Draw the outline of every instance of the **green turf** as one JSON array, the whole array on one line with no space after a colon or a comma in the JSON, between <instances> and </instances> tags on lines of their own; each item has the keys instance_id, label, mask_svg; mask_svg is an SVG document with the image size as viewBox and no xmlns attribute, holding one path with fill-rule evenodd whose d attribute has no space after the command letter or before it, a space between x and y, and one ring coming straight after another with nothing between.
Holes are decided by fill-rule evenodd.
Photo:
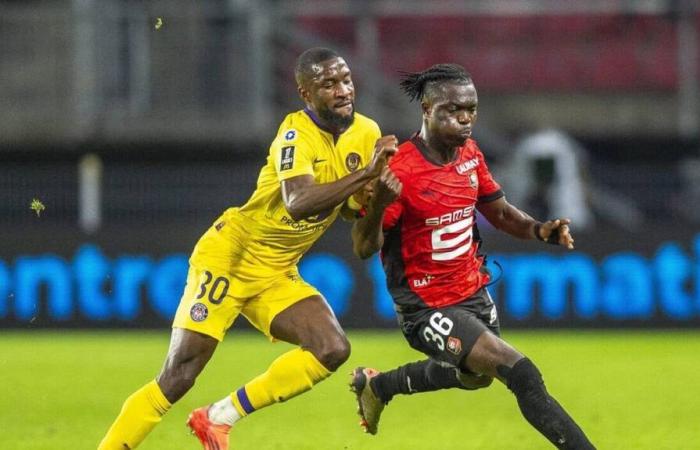
<instances>
[{"instance_id":1,"label":"green turf","mask_svg":"<svg viewBox=\"0 0 700 450\"><path fill-rule=\"evenodd\" d=\"M600 449L700 449L700 331L632 332L560 332L508 332L504 337L538 363L551 392L575 418ZM260 411L237 425L232 433L232 449L410 449L552 449L522 418L512 395L499 383L478 392L448 391L397 398L386 408L378 436L363 435L356 423L354 399L346 385L351 368L362 363L382 370L421 357L407 346L398 332L352 332L353 355L339 373L299 398ZM63 450L94 449L125 398L157 373L168 345L168 332L2 332L0 336L0 450ZM289 347L285 344L270 344L258 334L231 332L192 391L172 410L139 449L199 449L197 441L186 433L184 422L190 409L219 399L265 369L271 360Z\"/></svg>"}]
</instances>

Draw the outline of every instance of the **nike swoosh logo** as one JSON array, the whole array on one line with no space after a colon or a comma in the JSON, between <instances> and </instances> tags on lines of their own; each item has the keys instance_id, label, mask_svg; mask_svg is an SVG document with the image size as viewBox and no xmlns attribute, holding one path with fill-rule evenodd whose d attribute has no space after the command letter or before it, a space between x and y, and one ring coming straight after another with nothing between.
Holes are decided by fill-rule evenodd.
<instances>
[{"instance_id":1,"label":"nike swoosh logo","mask_svg":"<svg viewBox=\"0 0 700 450\"><path fill-rule=\"evenodd\" d=\"M313 164L315 164L327 161L326 159L317 159L313 161Z\"/></svg>"}]
</instances>

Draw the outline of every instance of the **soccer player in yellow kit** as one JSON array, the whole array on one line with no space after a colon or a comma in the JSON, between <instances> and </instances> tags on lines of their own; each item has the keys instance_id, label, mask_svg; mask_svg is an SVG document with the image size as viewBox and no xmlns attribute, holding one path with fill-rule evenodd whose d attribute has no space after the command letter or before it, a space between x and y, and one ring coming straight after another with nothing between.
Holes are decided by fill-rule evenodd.
<instances>
[{"instance_id":1,"label":"soccer player in yellow kit","mask_svg":"<svg viewBox=\"0 0 700 450\"><path fill-rule=\"evenodd\" d=\"M341 56L329 49L313 48L299 55L295 69L298 91L306 105L305 109L287 115L271 145L267 163L261 171L255 192L244 206L228 209L201 238L192 253L187 281L174 321L169 351L159 376L131 395L99 446L99 450L123 450L136 448L174 403L190 389L239 313L269 337L299 345L272 362L267 371L215 403L195 410L189 416L188 425L207 450L224 450L228 448L229 430L236 421L259 409L303 393L335 371L349 357L350 345L331 309L317 290L301 278L296 266L301 257L341 213L348 216L361 207L352 196L381 173L389 157L395 153L397 141L394 136L381 137L377 123L354 111L354 88L349 67Z\"/></svg>"}]
</instances>

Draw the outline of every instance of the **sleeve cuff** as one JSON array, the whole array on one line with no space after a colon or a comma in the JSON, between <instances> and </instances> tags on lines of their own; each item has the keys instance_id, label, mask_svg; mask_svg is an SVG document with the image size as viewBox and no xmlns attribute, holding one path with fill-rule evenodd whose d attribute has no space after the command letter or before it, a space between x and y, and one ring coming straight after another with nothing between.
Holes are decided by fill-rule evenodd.
<instances>
[{"instance_id":1,"label":"sleeve cuff","mask_svg":"<svg viewBox=\"0 0 700 450\"><path fill-rule=\"evenodd\" d=\"M314 176L314 175L313 171L309 172L307 171L300 171L290 172L282 171L278 171L278 179L280 182L289 179L300 176L307 175Z\"/></svg>"},{"instance_id":2,"label":"sleeve cuff","mask_svg":"<svg viewBox=\"0 0 700 450\"><path fill-rule=\"evenodd\" d=\"M494 201L504 196L504 192L500 189L492 193L478 197L478 203L486 203Z\"/></svg>"}]
</instances>

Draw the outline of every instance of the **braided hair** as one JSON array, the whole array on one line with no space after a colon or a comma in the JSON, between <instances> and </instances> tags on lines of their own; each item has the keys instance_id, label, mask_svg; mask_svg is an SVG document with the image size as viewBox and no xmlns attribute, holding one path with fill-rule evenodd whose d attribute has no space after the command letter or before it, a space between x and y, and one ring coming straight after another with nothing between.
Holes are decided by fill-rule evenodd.
<instances>
[{"instance_id":1,"label":"braided hair","mask_svg":"<svg viewBox=\"0 0 700 450\"><path fill-rule=\"evenodd\" d=\"M465 83L472 83L471 75L459 64L437 64L421 72L401 72L402 78L400 85L402 89L409 97L411 101L417 100L421 101L425 95L426 91L439 82L450 81Z\"/></svg>"}]
</instances>

